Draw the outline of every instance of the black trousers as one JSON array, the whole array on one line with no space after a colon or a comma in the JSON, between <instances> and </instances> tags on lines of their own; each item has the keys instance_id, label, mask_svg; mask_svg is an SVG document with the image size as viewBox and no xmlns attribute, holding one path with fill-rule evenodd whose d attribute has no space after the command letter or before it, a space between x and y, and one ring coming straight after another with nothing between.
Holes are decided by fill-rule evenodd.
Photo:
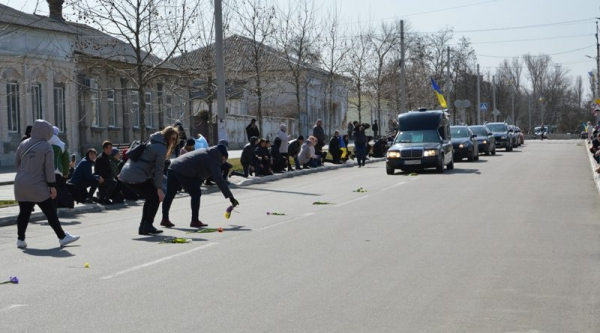
<instances>
[{"instance_id":1,"label":"black trousers","mask_svg":"<svg viewBox=\"0 0 600 333\"><path fill-rule=\"evenodd\" d=\"M88 198L94 197L93 196L96 191L99 184L99 181L94 179L95 180L84 179L83 182L76 185L77 188L79 193L83 193ZM89 192L87 189L89 186Z\"/></svg>"},{"instance_id":2,"label":"black trousers","mask_svg":"<svg viewBox=\"0 0 600 333\"><path fill-rule=\"evenodd\" d=\"M98 195L100 199L110 199L112 196L117 186L117 180L113 178L105 178L103 183L98 185Z\"/></svg>"},{"instance_id":3,"label":"black trousers","mask_svg":"<svg viewBox=\"0 0 600 333\"><path fill-rule=\"evenodd\" d=\"M199 214L201 194L201 178L187 177L173 170L169 169L167 179L167 191L162 206L162 220L169 220L169 211L173 200L178 191L182 186L190 196L190 201L192 213L192 221L199 221Z\"/></svg>"},{"instance_id":4,"label":"black trousers","mask_svg":"<svg viewBox=\"0 0 600 333\"><path fill-rule=\"evenodd\" d=\"M125 187L131 190L136 193L141 197L145 199L143 209L143 213L141 221L141 224L148 224L152 225L154 221L156 215L160 204L159 198L157 193L157 189L154 185L154 179L149 179L142 183L137 184L133 184L123 183Z\"/></svg>"},{"instance_id":5,"label":"black trousers","mask_svg":"<svg viewBox=\"0 0 600 333\"><path fill-rule=\"evenodd\" d=\"M47 219L49 224L52 228L56 234L59 239L63 239L66 236L61 226L58 218L55 204L53 200L50 198L42 202L37 203L31 202L19 202L19 206L20 210L17 218L18 230L18 240L25 240L25 235L26 231L33 208L37 204L42 211L45 215Z\"/></svg>"}]
</instances>

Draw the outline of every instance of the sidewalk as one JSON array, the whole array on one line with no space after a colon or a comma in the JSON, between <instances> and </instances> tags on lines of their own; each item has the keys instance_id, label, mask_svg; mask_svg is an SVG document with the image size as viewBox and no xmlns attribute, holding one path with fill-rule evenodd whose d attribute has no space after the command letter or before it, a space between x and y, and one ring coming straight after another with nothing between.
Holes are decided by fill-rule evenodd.
<instances>
[{"instance_id":1,"label":"sidewalk","mask_svg":"<svg viewBox=\"0 0 600 333\"><path fill-rule=\"evenodd\" d=\"M231 183L230 186L233 190L237 187L274 181L281 179L299 176L341 168L350 167L354 167L358 164L354 160L350 160L344 164L332 164L327 162L324 166L316 168L299 170L261 177L251 177L247 179L242 177L234 176L229 179ZM85 213L115 210L126 207L139 205L143 204L143 201L133 202L128 200L125 204L118 204L111 206L104 206L97 204L76 204L73 209L63 208L59 209L59 217L71 216ZM19 210L18 204L17 205L0 208L0 227L15 224ZM0 201L5 195L10 195L9 199L14 200L13 189L13 185L8 185L0 186ZM30 221L35 221L46 220L43 214L36 205L36 210L31 216ZM203 186L203 193L208 194L219 191L217 186L207 187ZM371 157L366 163L372 163L385 161L385 158L375 158ZM178 194L176 198L184 197L188 197L188 194Z\"/></svg>"}]
</instances>

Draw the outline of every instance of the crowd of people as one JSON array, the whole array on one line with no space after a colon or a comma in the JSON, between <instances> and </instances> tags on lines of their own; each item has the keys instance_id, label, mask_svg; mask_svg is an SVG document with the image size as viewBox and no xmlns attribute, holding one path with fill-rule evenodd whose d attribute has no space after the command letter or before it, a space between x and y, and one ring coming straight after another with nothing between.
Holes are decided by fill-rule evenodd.
<instances>
[{"instance_id":1,"label":"crowd of people","mask_svg":"<svg viewBox=\"0 0 600 333\"><path fill-rule=\"evenodd\" d=\"M371 125L354 122L348 127L348 134L340 135L339 131L334 132L328 143L328 151L324 150L326 138L321 119L317 120L310 135L305 139L302 135L292 139L285 124L281 124L278 133L273 140L262 138L256 120L252 119L246 130L248 142L243 148L240 160L243 172L231 171L232 166L228 161L228 141L222 140L211 148L203 137L198 140L187 138L180 121L151 135L148 141L119 150L109 141L104 141L100 154L93 148L88 148L83 158L77 164L75 155L69 156L65 143L60 140L58 128L43 120L36 120L34 125L28 127L16 154L15 198L19 203L17 247L26 249L25 232L35 204L42 210L59 239L60 247L78 240L79 236L72 235L62 230L57 211L59 207L72 207L75 202L111 205L129 200L145 199L138 231L139 235L155 235L163 232L154 227L154 221L162 202L162 217L160 225L169 228L175 225L169 218L169 211L173 200L178 192L185 191L190 195L191 217L190 227L200 228L208 225L199 220L201 184L216 185L235 208L239 204L228 187L228 178L234 175L248 178L251 174L257 177L323 166L329 151L331 163L339 164L356 157L359 167L364 166L367 158L369 137L364 133ZM354 156L348 150L350 136L354 139ZM376 121L373 130L377 133Z\"/></svg>"}]
</instances>

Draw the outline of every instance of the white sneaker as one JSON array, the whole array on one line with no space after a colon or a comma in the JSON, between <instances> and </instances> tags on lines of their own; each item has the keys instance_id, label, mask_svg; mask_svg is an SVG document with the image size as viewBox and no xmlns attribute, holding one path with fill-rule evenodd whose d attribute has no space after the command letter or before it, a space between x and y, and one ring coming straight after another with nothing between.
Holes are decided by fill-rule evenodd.
<instances>
[{"instance_id":1,"label":"white sneaker","mask_svg":"<svg viewBox=\"0 0 600 333\"><path fill-rule=\"evenodd\" d=\"M65 236L63 239L59 240L60 246L63 247L78 240L79 240L80 236L72 235L67 232L65 232Z\"/></svg>"},{"instance_id":2,"label":"white sneaker","mask_svg":"<svg viewBox=\"0 0 600 333\"><path fill-rule=\"evenodd\" d=\"M17 247L22 249L27 248L27 243L23 240L17 240Z\"/></svg>"}]
</instances>

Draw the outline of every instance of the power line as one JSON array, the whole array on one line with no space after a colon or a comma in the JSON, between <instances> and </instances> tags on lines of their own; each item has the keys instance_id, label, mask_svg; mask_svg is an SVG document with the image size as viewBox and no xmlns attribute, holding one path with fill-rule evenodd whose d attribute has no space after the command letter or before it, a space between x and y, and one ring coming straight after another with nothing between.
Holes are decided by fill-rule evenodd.
<instances>
[{"instance_id":1,"label":"power line","mask_svg":"<svg viewBox=\"0 0 600 333\"><path fill-rule=\"evenodd\" d=\"M527 39L507 40L498 41L478 42L473 42L470 44L475 45L485 44L506 43L519 42L534 41L547 40L560 39L575 38L596 36L593 34L585 34L581 35L561 36L556 37L536 38ZM459 44L455 44L453 45L457 45Z\"/></svg>"},{"instance_id":2,"label":"power line","mask_svg":"<svg viewBox=\"0 0 600 333\"><path fill-rule=\"evenodd\" d=\"M560 55L570 53L587 49L597 46L594 44L592 45L581 48L571 50L557 53L540 55L541 56L531 56L534 57L542 57ZM516 58L520 58L523 56L503 56L487 55L483 55L479 54L476 56L481 57L494 58L507 59Z\"/></svg>"},{"instance_id":3,"label":"power line","mask_svg":"<svg viewBox=\"0 0 600 333\"><path fill-rule=\"evenodd\" d=\"M551 26L564 25L580 23L587 22L595 21L597 18L589 18L587 19L583 19L559 22L542 24L522 26L506 27L499 28L481 29L470 30L454 31L456 33L467 33L486 32L497 31L512 30L525 29L545 27Z\"/></svg>"}]
</instances>

